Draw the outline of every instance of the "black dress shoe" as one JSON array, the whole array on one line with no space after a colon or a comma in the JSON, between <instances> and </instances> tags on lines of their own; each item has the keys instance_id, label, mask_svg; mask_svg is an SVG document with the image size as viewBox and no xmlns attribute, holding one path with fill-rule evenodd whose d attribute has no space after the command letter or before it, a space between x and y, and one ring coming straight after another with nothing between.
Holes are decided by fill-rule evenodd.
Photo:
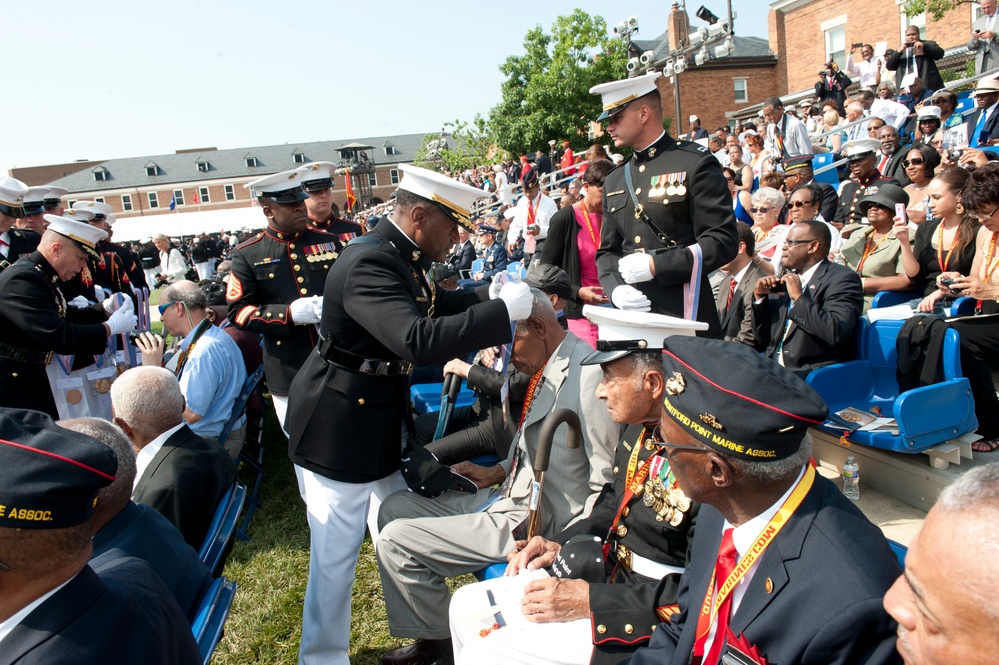
<instances>
[{"instance_id":1,"label":"black dress shoe","mask_svg":"<svg viewBox=\"0 0 999 665\"><path fill-rule=\"evenodd\" d=\"M382 665L431 665L441 656L438 646L438 641L422 639L418 639L414 643L386 652L382 658ZM448 657L452 657L449 652Z\"/></svg>"}]
</instances>

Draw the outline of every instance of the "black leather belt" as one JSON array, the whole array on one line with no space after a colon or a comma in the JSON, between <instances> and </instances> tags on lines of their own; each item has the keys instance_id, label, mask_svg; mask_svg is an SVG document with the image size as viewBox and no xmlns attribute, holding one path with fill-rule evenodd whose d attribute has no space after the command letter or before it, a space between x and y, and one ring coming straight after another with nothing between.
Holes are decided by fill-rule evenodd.
<instances>
[{"instance_id":1,"label":"black leather belt","mask_svg":"<svg viewBox=\"0 0 999 665\"><path fill-rule=\"evenodd\" d=\"M384 376L407 375L411 372L413 365L409 362L398 360L384 360L370 359L336 348L325 339L321 339L316 349L325 362L333 364L358 373Z\"/></svg>"},{"instance_id":2,"label":"black leather belt","mask_svg":"<svg viewBox=\"0 0 999 665\"><path fill-rule=\"evenodd\" d=\"M631 251L631 253L636 254L643 254L654 255L667 252L672 251L679 247L670 247L668 248L659 248L651 249L637 248Z\"/></svg>"},{"instance_id":3,"label":"black leather belt","mask_svg":"<svg viewBox=\"0 0 999 665\"><path fill-rule=\"evenodd\" d=\"M49 352L30 351L3 344L0 344L0 359L11 360L24 363L32 364L47 365L51 360L53 353Z\"/></svg>"}]
</instances>

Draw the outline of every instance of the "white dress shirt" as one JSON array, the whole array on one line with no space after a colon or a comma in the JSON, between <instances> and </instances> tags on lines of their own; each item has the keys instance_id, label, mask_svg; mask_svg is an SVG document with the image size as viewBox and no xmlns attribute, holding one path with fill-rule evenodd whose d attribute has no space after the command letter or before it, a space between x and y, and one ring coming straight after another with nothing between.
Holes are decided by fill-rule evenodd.
<instances>
[{"instance_id":1,"label":"white dress shirt","mask_svg":"<svg viewBox=\"0 0 999 665\"><path fill-rule=\"evenodd\" d=\"M535 207L535 222L540 228L540 233L535 236L536 240L545 240L547 232L551 218L558 212L558 208L554 201L543 193L539 192L533 203ZM518 201L515 207L516 213L511 223L506 240L508 245L517 241L524 233L527 225L528 215L528 196L522 196Z\"/></svg>"},{"instance_id":2,"label":"white dress shirt","mask_svg":"<svg viewBox=\"0 0 999 665\"><path fill-rule=\"evenodd\" d=\"M166 441L175 433L187 423L182 420L182 422L170 429L162 433L152 441L141 449L136 455L136 473L133 485L134 490L147 467Z\"/></svg>"}]
</instances>

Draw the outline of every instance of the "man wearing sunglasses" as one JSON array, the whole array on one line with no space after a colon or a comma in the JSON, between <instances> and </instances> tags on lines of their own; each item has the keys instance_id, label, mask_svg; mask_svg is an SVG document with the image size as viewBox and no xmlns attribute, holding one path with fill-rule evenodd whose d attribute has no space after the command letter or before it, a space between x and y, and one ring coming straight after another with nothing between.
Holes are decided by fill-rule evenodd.
<instances>
[{"instance_id":1,"label":"man wearing sunglasses","mask_svg":"<svg viewBox=\"0 0 999 665\"><path fill-rule=\"evenodd\" d=\"M859 206L860 199L876 193L882 184L898 184L895 180L883 176L877 168L880 143L873 139L858 139L846 143L841 152L848 162L851 177L841 185L839 192L839 205L831 222L836 228L842 229L845 224L864 223L863 214Z\"/></svg>"},{"instance_id":2,"label":"man wearing sunglasses","mask_svg":"<svg viewBox=\"0 0 999 665\"><path fill-rule=\"evenodd\" d=\"M794 223L785 237L781 262L784 274L780 276L765 276L756 283L752 313L752 328L757 340L755 348L785 367L803 377L815 368L849 359L850 345L854 329L863 307L863 291L860 278L856 273L827 259L830 249L830 232L825 223L813 219Z\"/></svg>"},{"instance_id":3,"label":"man wearing sunglasses","mask_svg":"<svg viewBox=\"0 0 999 665\"><path fill-rule=\"evenodd\" d=\"M812 444L807 428L822 424L829 411L821 397L801 379L742 345L674 335L665 341L663 364L667 381L661 417L661 431L669 466L686 495L701 503L689 564L682 577L678 612L654 631L648 647L638 650L629 662L633 665L704 663L818 663L840 665L876 665L901 662L895 650L896 625L882 606L882 599L901 571L883 533L829 480L817 474L809 462Z\"/></svg>"}]
</instances>

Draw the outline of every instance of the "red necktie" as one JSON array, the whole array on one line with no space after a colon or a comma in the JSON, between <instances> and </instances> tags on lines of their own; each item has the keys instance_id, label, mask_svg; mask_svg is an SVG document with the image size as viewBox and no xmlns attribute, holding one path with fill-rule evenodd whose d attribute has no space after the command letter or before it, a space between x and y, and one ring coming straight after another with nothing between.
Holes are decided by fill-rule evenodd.
<instances>
[{"instance_id":1,"label":"red necktie","mask_svg":"<svg viewBox=\"0 0 999 665\"><path fill-rule=\"evenodd\" d=\"M732 598L732 593L728 594L718 611L716 619L717 623L714 638L710 651L702 661L702 665L716 665L719 661L722 648L725 643L728 630ZM720 589L736 566L738 555L732 536L734 529L730 528L724 531L719 554L715 569L715 582Z\"/></svg>"},{"instance_id":2,"label":"red necktie","mask_svg":"<svg viewBox=\"0 0 999 665\"><path fill-rule=\"evenodd\" d=\"M730 283L727 303L726 308L727 309L730 307L732 302L737 285L735 278L730 278Z\"/></svg>"}]
</instances>

